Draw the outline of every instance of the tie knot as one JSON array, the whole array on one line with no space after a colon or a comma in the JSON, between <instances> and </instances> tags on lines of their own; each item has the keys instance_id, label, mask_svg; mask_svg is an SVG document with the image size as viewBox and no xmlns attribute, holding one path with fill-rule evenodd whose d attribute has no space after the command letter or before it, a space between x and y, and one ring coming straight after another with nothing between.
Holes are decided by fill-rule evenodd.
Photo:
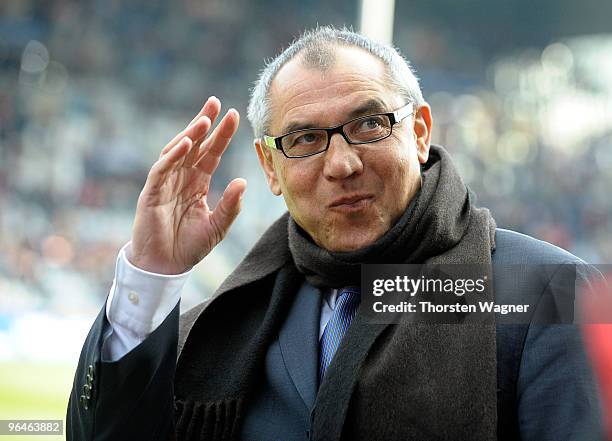
<instances>
[{"instance_id":1,"label":"tie knot","mask_svg":"<svg viewBox=\"0 0 612 441\"><path fill-rule=\"evenodd\" d=\"M355 286L349 286L340 289L337 294L336 307L346 311L349 315L354 316L355 311L358 306L360 302L360 288Z\"/></svg>"},{"instance_id":2,"label":"tie knot","mask_svg":"<svg viewBox=\"0 0 612 441\"><path fill-rule=\"evenodd\" d=\"M356 286L346 286L348 287L341 288L338 292L338 299L345 297L348 300L346 301L357 300L357 302L360 298L360 288Z\"/></svg>"},{"instance_id":3,"label":"tie knot","mask_svg":"<svg viewBox=\"0 0 612 441\"><path fill-rule=\"evenodd\" d=\"M336 305L335 309L339 312L344 315L349 315L351 321L360 303L360 291L359 287L352 286L348 286L340 289L337 294Z\"/></svg>"}]
</instances>

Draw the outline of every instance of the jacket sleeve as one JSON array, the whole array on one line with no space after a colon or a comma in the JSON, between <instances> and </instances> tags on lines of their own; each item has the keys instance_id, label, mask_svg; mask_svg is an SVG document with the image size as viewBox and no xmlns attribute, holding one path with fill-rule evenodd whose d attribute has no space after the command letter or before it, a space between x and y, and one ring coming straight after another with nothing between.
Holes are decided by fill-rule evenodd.
<instances>
[{"instance_id":1,"label":"jacket sleeve","mask_svg":"<svg viewBox=\"0 0 612 441\"><path fill-rule=\"evenodd\" d=\"M68 405L66 423L66 435L68 441L136 440L166 440L174 438L173 407L173 384L177 355L179 311L179 302L163 323L140 344L117 361L109 362L101 361L101 351L104 331L108 325L104 307L97 317L87 337L81 352Z\"/></svg>"},{"instance_id":2,"label":"jacket sleeve","mask_svg":"<svg viewBox=\"0 0 612 441\"><path fill-rule=\"evenodd\" d=\"M588 358L580 326L576 324L568 324L562 317L558 317L563 324L531 324L525 338L520 364L517 386L518 414L521 439L525 441L600 441L604 439L602 418L603 412L600 394L591 364ZM578 272L570 283L566 283L568 275L559 270L552 278L547 288L556 287L557 292L552 294L556 298L569 296L574 301L574 286L589 282L585 277L584 270L587 266L578 264L576 268ZM568 309L560 306L559 310ZM571 317L571 313L565 316Z\"/></svg>"}]
</instances>

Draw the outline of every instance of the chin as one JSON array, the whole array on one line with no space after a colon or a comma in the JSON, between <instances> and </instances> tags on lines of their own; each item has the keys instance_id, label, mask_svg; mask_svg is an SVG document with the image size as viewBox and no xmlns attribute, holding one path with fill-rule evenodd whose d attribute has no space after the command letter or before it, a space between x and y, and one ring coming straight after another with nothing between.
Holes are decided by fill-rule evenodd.
<instances>
[{"instance_id":1,"label":"chin","mask_svg":"<svg viewBox=\"0 0 612 441\"><path fill-rule=\"evenodd\" d=\"M366 247L374 243L377 239L381 237L381 234L373 234L373 231L369 230L361 234L353 232L347 232L341 240L330 240L324 247L328 250L334 252L352 252Z\"/></svg>"}]
</instances>

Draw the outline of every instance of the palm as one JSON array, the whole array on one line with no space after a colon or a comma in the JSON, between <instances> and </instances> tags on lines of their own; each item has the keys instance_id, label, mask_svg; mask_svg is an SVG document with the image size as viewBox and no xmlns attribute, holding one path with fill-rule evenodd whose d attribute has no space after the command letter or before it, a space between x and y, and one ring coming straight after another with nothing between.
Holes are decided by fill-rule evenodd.
<instances>
[{"instance_id":1,"label":"palm","mask_svg":"<svg viewBox=\"0 0 612 441\"><path fill-rule=\"evenodd\" d=\"M211 178L194 167L188 168L184 167L172 173L160 189L157 202L152 196L150 200L153 217L157 218L159 231L164 233L163 241L160 245L167 247L166 254L173 257L180 266L193 266L216 245L218 234L214 225L211 221L212 212L207 204L203 190L208 187Z\"/></svg>"},{"instance_id":2,"label":"palm","mask_svg":"<svg viewBox=\"0 0 612 441\"><path fill-rule=\"evenodd\" d=\"M210 126L209 118L196 118L185 131L191 130L195 139L202 140L194 143L179 135L165 147L159 160L152 168L139 198L132 240L134 263L151 271L170 274L183 272L196 264L221 241L238 211L241 194L244 190L244 180L234 180L228 186L222 199L213 212L208 205L207 198L212 176L228 143L238 124L237 112L228 113L209 138L204 140ZM209 113L213 120L218 113L213 105ZM210 100L200 113L205 112Z\"/></svg>"}]
</instances>

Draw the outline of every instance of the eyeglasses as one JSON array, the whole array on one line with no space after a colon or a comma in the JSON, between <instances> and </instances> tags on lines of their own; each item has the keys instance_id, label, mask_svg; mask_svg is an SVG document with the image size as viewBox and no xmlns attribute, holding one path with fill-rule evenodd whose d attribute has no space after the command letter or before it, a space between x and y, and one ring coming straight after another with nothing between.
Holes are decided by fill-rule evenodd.
<instances>
[{"instance_id":1,"label":"eyeglasses","mask_svg":"<svg viewBox=\"0 0 612 441\"><path fill-rule=\"evenodd\" d=\"M393 112L369 115L356 118L335 127L327 128L311 128L292 131L279 137L263 136L263 140L268 147L280 150L288 158L302 158L322 153L328 149L332 135L340 133L348 144L364 144L377 142L390 136L394 125L399 123L414 112L414 104L410 102Z\"/></svg>"}]
</instances>

